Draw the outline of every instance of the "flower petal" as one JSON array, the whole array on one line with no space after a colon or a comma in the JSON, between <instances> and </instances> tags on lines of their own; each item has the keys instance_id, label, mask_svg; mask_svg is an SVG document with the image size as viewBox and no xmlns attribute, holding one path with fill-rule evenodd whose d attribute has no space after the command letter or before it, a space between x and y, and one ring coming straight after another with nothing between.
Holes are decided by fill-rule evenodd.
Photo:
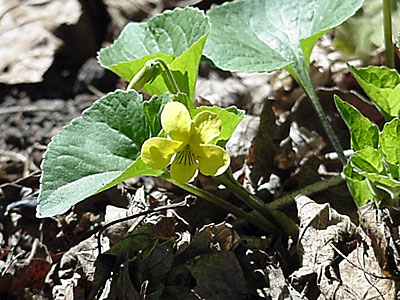
<instances>
[{"instance_id":1,"label":"flower petal","mask_svg":"<svg viewBox=\"0 0 400 300\"><path fill-rule=\"evenodd\" d=\"M181 183L185 183L189 181L195 174L198 168L198 164L195 158L195 155L191 152L189 147L186 147L183 151L178 152L172 163L170 173L172 178L177 181Z\"/></svg>"},{"instance_id":2,"label":"flower petal","mask_svg":"<svg viewBox=\"0 0 400 300\"><path fill-rule=\"evenodd\" d=\"M161 123L163 128L168 135L174 140L186 142L188 141L190 136L191 122L192 122L190 116L188 109L181 103L177 102L168 102L165 106L161 115Z\"/></svg>"},{"instance_id":3,"label":"flower petal","mask_svg":"<svg viewBox=\"0 0 400 300\"><path fill-rule=\"evenodd\" d=\"M230 164L230 159L229 155L226 150L221 147L214 145L208 145L202 144L197 147L191 147L192 151L196 154L199 162L199 169L201 173L205 175L218 176L226 171Z\"/></svg>"},{"instance_id":4,"label":"flower petal","mask_svg":"<svg viewBox=\"0 0 400 300\"><path fill-rule=\"evenodd\" d=\"M199 144L207 144L213 139L219 136L221 132L221 127L222 123L220 119L217 114L207 111L202 111L195 116L193 120L192 129L192 133L191 142Z\"/></svg>"},{"instance_id":5,"label":"flower petal","mask_svg":"<svg viewBox=\"0 0 400 300\"><path fill-rule=\"evenodd\" d=\"M156 169L163 169L167 167L171 160L172 155L180 150L184 144L181 142L159 137L155 137L147 140L143 145L141 151L141 157L144 163L150 167Z\"/></svg>"}]
</instances>

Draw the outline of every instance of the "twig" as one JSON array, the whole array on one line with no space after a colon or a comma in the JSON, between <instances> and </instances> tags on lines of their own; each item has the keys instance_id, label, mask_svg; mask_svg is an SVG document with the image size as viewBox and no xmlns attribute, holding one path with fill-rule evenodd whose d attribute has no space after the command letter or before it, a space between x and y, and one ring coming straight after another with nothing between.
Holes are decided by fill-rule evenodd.
<instances>
[{"instance_id":1,"label":"twig","mask_svg":"<svg viewBox=\"0 0 400 300\"><path fill-rule=\"evenodd\" d=\"M19 161L25 163L27 160L26 156L21 154L17 152L16 152L5 150L0 149L0 155L6 157L16 159L14 160Z\"/></svg>"},{"instance_id":2,"label":"twig","mask_svg":"<svg viewBox=\"0 0 400 300\"><path fill-rule=\"evenodd\" d=\"M98 233L97 239L98 245L98 255L101 255L101 234L108 228L116 224L123 222L153 213L158 212L165 210L173 209L181 207L185 207L188 206L188 202L185 200L180 202L167 205L158 207L151 209L129 216L112 221L102 226L97 229Z\"/></svg>"},{"instance_id":3,"label":"twig","mask_svg":"<svg viewBox=\"0 0 400 300\"><path fill-rule=\"evenodd\" d=\"M106 95L104 94L106 93L104 93L100 91L95 87L92 85L87 85L87 89L91 92L96 96L100 98Z\"/></svg>"},{"instance_id":4,"label":"twig","mask_svg":"<svg viewBox=\"0 0 400 300\"><path fill-rule=\"evenodd\" d=\"M62 110L64 106L62 103L54 103L50 104L46 105L47 106L41 105L34 105L18 106L14 106L2 108L0 110L0 115L5 114L11 114L29 112L45 111L49 111Z\"/></svg>"},{"instance_id":5,"label":"twig","mask_svg":"<svg viewBox=\"0 0 400 300\"><path fill-rule=\"evenodd\" d=\"M373 277L379 279L391 280L395 280L395 278L391 277L384 276L380 276L372 273L365 270L361 267L357 265L348 259L337 247L332 244L329 245L337 252L337 254L340 256L344 259L351 265L356 268Z\"/></svg>"},{"instance_id":6,"label":"twig","mask_svg":"<svg viewBox=\"0 0 400 300\"><path fill-rule=\"evenodd\" d=\"M29 155L31 154L32 150L32 146L27 149L27 151L26 155L21 154L16 152L9 151L0 149L0 156L3 156L0 161L4 160L4 158L3 157L7 157L11 159L14 159L14 161L19 161L23 163L24 165L24 169L22 174L24 178L25 177L30 173L29 170L35 171L39 171L40 169L34 164Z\"/></svg>"}]
</instances>

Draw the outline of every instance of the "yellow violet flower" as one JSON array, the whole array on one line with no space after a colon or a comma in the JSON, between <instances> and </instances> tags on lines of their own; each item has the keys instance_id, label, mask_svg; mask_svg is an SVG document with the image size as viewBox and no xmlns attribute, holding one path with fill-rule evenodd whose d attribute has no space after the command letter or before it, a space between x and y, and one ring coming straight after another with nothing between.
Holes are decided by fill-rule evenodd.
<instances>
[{"instance_id":1,"label":"yellow violet flower","mask_svg":"<svg viewBox=\"0 0 400 300\"><path fill-rule=\"evenodd\" d=\"M172 158L170 171L171 177L179 183L185 183L195 176L197 169L204 175L218 176L225 172L230 163L230 158L225 149L216 145L209 144L212 140L220 135L222 122L216 114L208 111L203 111L197 114L192 120L186 107L182 104L178 102L169 102L165 106L161 115L161 123L164 130L170 138L165 138L157 137L151 138L144 143L141 150L141 157L144 163L150 167L156 169L165 169L170 163Z\"/></svg>"}]
</instances>

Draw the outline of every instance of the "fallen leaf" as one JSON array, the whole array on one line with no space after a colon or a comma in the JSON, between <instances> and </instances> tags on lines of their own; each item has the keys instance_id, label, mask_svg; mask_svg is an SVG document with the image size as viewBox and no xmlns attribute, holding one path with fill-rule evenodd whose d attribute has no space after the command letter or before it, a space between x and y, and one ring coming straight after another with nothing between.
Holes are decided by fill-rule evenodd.
<instances>
[{"instance_id":1,"label":"fallen leaf","mask_svg":"<svg viewBox=\"0 0 400 300\"><path fill-rule=\"evenodd\" d=\"M243 272L237 259L232 251L228 252L218 252L211 254L204 255L189 261L186 266L196 280L197 284L194 288L194 290L201 299L214 300L221 300L244 299L248 293Z\"/></svg>"},{"instance_id":2,"label":"fallen leaf","mask_svg":"<svg viewBox=\"0 0 400 300\"><path fill-rule=\"evenodd\" d=\"M0 3L0 43L0 82L11 84L40 82L43 75L52 64L56 50L61 46L62 42L52 32L62 24L70 25L77 23L81 14L81 7L78 0L59 0L47 1L35 0L29 1L5 0Z\"/></svg>"},{"instance_id":3,"label":"fallen leaf","mask_svg":"<svg viewBox=\"0 0 400 300\"><path fill-rule=\"evenodd\" d=\"M162 8L160 0L134 0L136 1L124 0L117 1L111 0L105 0L104 3L106 6L108 12L111 17L114 24L120 29L130 21L141 21L144 15L160 13L160 8Z\"/></svg>"},{"instance_id":4,"label":"fallen leaf","mask_svg":"<svg viewBox=\"0 0 400 300\"><path fill-rule=\"evenodd\" d=\"M369 238L372 245L377 262L380 266L386 276L399 276L400 271L399 266L399 250L397 245L398 235L396 232L398 231L398 226L390 224L389 220L393 220L398 212L395 208L380 210L376 209L372 203L368 203L358 209L360 226Z\"/></svg>"},{"instance_id":5,"label":"fallen leaf","mask_svg":"<svg viewBox=\"0 0 400 300\"><path fill-rule=\"evenodd\" d=\"M393 300L397 299L396 294L395 281L389 278L385 279L385 275L382 271L380 267L373 249L371 239L367 236L363 234L362 236L363 240L354 251L349 254L339 265L339 270L341 286L337 280L333 285L332 282L326 282L326 287L330 286L331 291L331 295L335 295L335 299L341 299L345 300L353 298L358 299L378 299ZM328 294L325 299L331 299Z\"/></svg>"},{"instance_id":6,"label":"fallen leaf","mask_svg":"<svg viewBox=\"0 0 400 300\"><path fill-rule=\"evenodd\" d=\"M17 261L15 268L15 272L12 279L11 284L10 291L16 291L23 288L32 288L41 289L44 284L45 278L51 267L52 260L47 250L46 246L42 244L37 238L32 245L32 250L28 258L24 260Z\"/></svg>"},{"instance_id":7,"label":"fallen leaf","mask_svg":"<svg viewBox=\"0 0 400 300\"><path fill-rule=\"evenodd\" d=\"M265 101L260 117L260 122L256 137L253 141L247 157L246 162L251 168L250 178L253 186L256 189L261 178L262 178L264 182L268 182L273 169L275 156L277 155L279 146L282 140L287 137L288 133L287 126L279 127L276 122L276 117L272 109L272 105L271 101Z\"/></svg>"},{"instance_id":8,"label":"fallen leaf","mask_svg":"<svg viewBox=\"0 0 400 300\"><path fill-rule=\"evenodd\" d=\"M335 262L339 256L334 247L348 239L355 234L356 228L348 216L341 215L331 208L330 203L318 204L311 199L305 196L299 196L295 199L297 205L298 215L300 222L300 229L298 241L298 251L301 261L301 268L293 273L291 276L292 281L299 283L303 281L315 281L322 294L333 296L332 291L332 284L327 284L335 274ZM326 299L334 299L329 297Z\"/></svg>"}]
</instances>

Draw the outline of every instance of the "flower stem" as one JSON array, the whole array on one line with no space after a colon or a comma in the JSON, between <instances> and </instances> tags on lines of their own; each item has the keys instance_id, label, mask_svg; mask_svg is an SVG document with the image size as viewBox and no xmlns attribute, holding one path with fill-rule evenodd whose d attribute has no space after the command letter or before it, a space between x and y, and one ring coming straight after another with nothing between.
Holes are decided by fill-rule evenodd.
<instances>
[{"instance_id":1,"label":"flower stem","mask_svg":"<svg viewBox=\"0 0 400 300\"><path fill-rule=\"evenodd\" d=\"M391 10L391 0L383 0L383 6L384 28L385 50L386 66L389 68L394 68L394 53L392 35L392 31Z\"/></svg>"},{"instance_id":2,"label":"flower stem","mask_svg":"<svg viewBox=\"0 0 400 300\"><path fill-rule=\"evenodd\" d=\"M199 197L200 197L229 212L240 218L247 220L247 221L260 229L272 234L277 234L278 231L273 224L266 219L256 214L248 213L226 201L204 190L194 186L186 183L182 184L172 179L168 173L164 173L161 177L173 184Z\"/></svg>"},{"instance_id":3,"label":"flower stem","mask_svg":"<svg viewBox=\"0 0 400 300\"><path fill-rule=\"evenodd\" d=\"M273 224L275 228L278 228L282 229L291 235L295 234L296 230L293 230L293 227L284 225L289 223L282 220L282 217L285 215L281 212L277 213L272 212L260 199L253 195L240 184L238 182L233 176L230 169L223 174L215 178L224 185L242 200L244 203L257 212L266 220L270 220L269 222Z\"/></svg>"},{"instance_id":4,"label":"flower stem","mask_svg":"<svg viewBox=\"0 0 400 300\"><path fill-rule=\"evenodd\" d=\"M265 210L264 205L260 200L253 195L248 192L244 187L235 180L230 170L226 171L226 172L219 176L215 177L217 181L224 185L225 186L238 196L243 202L251 208L261 212Z\"/></svg>"},{"instance_id":5,"label":"flower stem","mask_svg":"<svg viewBox=\"0 0 400 300\"><path fill-rule=\"evenodd\" d=\"M165 72L166 77L171 89L170 92L173 94L177 94L180 92L181 92L171 71L169 68L168 64L161 58L155 58L154 61L160 63L162 67Z\"/></svg>"}]
</instances>

